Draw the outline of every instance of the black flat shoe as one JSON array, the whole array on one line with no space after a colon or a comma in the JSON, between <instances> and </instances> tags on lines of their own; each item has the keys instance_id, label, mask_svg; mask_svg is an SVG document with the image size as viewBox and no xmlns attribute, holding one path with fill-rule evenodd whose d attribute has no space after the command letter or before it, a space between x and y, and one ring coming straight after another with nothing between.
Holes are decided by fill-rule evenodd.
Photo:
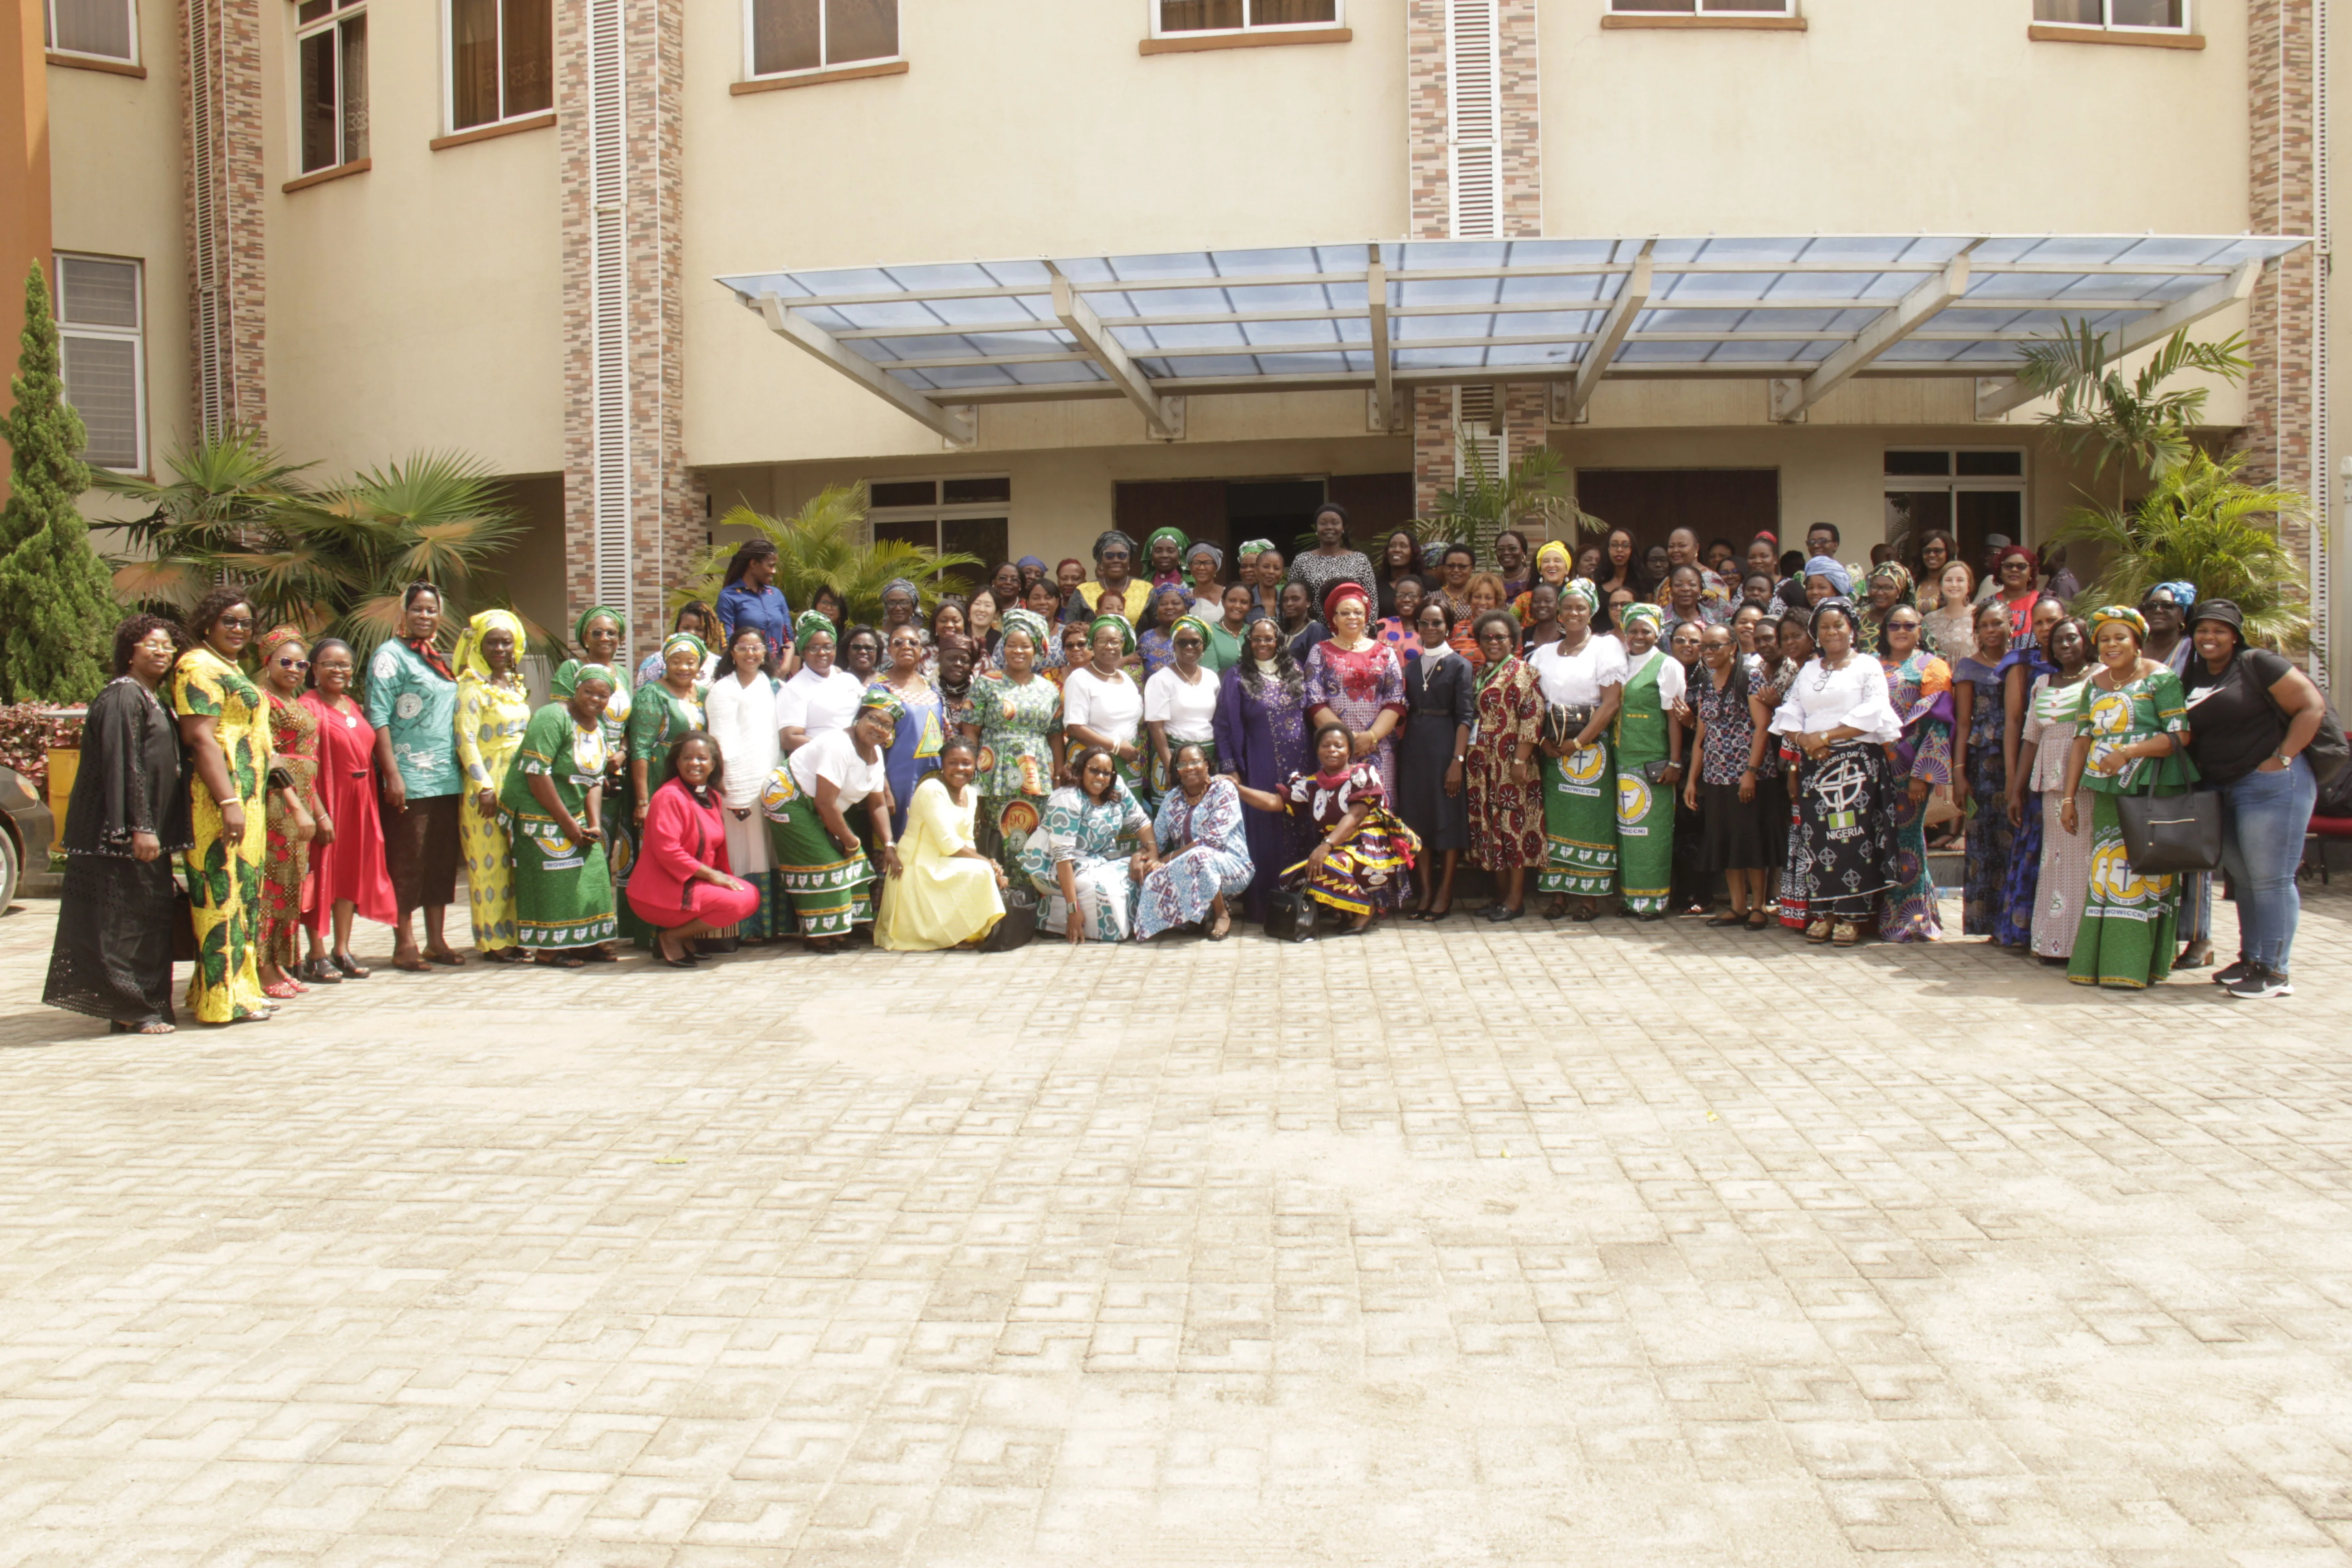
<instances>
[{"instance_id":1,"label":"black flat shoe","mask_svg":"<svg viewBox=\"0 0 2352 1568\"><path fill-rule=\"evenodd\" d=\"M1568 918L1572 921L1578 923L1590 923L1597 921L1599 917L1599 910L1589 908L1580 908L1570 912Z\"/></svg>"},{"instance_id":2,"label":"black flat shoe","mask_svg":"<svg viewBox=\"0 0 2352 1568\"><path fill-rule=\"evenodd\" d=\"M1496 923L1507 923L1521 919L1525 913L1524 908L1517 910L1502 907L1500 912L1489 917Z\"/></svg>"}]
</instances>

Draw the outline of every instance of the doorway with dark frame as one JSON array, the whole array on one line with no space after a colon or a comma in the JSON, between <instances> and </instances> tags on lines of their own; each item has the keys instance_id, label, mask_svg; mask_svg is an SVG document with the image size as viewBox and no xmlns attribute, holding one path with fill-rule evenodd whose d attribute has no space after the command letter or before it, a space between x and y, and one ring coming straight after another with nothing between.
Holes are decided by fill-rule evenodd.
<instances>
[{"instance_id":1,"label":"doorway with dark frame","mask_svg":"<svg viewBox=\"0 0 2352 1568\"><path fill-rule=\"evenodd\" d=\"M1697 536L1702 553L1717 538L1730 542L1736 558L1741 558L1757 531L1781 533L1778 468L1618 468L1579 467L1574 477L1579 504L1614 529L1623 528L1633 534L1637 556L1664 543L1675 528L1689 527Z\"/></svg>"},{"instance_id":2,"label":"doorway with dark frame","mask_svg":"<svg viewBox=\"0 0 2352 1568\"><path fill-rule=\"evenodd\" d=\"M1385 534L1412 520L1413 488L1410 472L1311 478L1217 479L1123 481L1115 485L1115 524L1140 542L1158 528L1174 526L1194 542L1207 541L1225 551L1229 581L1238 545L1259 537L1274 542L1287 558L1312 542L1315 512L1328 500L1342 505L1349 517L1349 539L1368 554L1376 555Z\"/></svg>"}]
</instances>

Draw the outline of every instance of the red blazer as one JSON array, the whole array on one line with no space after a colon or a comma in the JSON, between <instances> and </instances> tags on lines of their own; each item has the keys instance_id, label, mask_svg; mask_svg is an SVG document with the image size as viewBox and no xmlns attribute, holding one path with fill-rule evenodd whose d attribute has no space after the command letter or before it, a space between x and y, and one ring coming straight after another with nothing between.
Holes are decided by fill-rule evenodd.
<instances>
[{"instance_id":1,"label":"red blazer","mask_svg":"<svg viewBox=\"0 0 2352 1568\"><path fill-rule=\"evenodd\" d=\"M638 856L630 872L630 895L666 908L693 909L692 890L707 885L691 879L698 866L711 866L732 874L716 792L708 806L698 804L682 782L673 777L654 793L644 825Z\"/></svg>"}]
</instances>

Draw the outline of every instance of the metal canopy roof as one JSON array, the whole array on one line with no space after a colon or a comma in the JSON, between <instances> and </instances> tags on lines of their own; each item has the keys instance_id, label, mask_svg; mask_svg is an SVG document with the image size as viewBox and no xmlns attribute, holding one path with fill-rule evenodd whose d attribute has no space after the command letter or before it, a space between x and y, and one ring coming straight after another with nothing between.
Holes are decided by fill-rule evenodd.
<instances>
[{"instance_id":1,"label":"metal canopy roof","mask_svg":"<svg viewBox=\"0 0 2352 1568\"><path fill-rule=\"evenodd\" d=\"M775 330L937 430L968 440L971 425L956 404L1127 395L1160 435L1181 434L1183 395L1359 387L1373 389L1384 425L1396 416L1395 389L1420 384L1563 380L1571 410L1581 408L1601 376L1773 378L1773 416L1788 420L1853 374L2004 376L2015 370L2023 341L2069 332L2077 321L2136 348L2250 294L2263 264L2309 243L2296 237L1913 236L1408 241L1114 257L1098 256L746 274L719 279ZM1988 416L2028 400L2011 383L1979 399Z\"/></svg>"}]
</instances>

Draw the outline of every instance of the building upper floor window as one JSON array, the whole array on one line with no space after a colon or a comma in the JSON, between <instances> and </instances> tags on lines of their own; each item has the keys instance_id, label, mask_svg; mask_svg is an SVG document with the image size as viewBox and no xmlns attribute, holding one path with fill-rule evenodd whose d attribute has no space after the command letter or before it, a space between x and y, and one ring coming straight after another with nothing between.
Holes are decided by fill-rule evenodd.
<instances>
[{"instance_id":1,"label":"building upper floor window","mask_svg":"<svg viewBox=\"0 0 2352 1568\"><path fill-rule=\"evenodd\" d=\"M1609 9L1615 14L1642 15L1740 15L1790 16L1795 15L1795 0L1610 0Z\"/></svg>"},{"instance_id":2,"label":"building upper floor window","mask_svg":"<svg viewBox=\"0 0 2352 1568\"><path fill-rule=\"evenodd\" d=\"M44 11L46 47L49 50L136 64L137 58L135 0L47 0Z\"/></svg>"},{"instance_id":3,"label":"building upper floor window","mask_svg":"<svg viewBox=\"0 0 2352 1568\"><path fill-rule=\"evenodd\" d=\"M2189 0L2034 0L2034 20L2042 23L2097 28L2182 31L2189 27Z\"/></svg>"},{"instance_id":4,"label":"building upper floor window","mask_svg":"<svg viewBox=\"0 0 2352 1568\"><path fill-rule=\"evenodd\" d=\"M88 435L81 458L92 466L129 472L142 472L146 466L142 262L138 260L61 254L57 255L58 315L66 399L82 418Z\"/></svg>"},{"instance_id":5,"label":"building upper floor window","mask_svg":"<svg viewBox=\"0 0 2352 1568\"><path fill-rule=\"evenodd\" d=\"M1154 0L1156 30L1158 35L1334 26L1341 23L1340 0Z\"/></svg>"},{"instance_id":6,"label":"building upper floor window","mask_svg":"<svg viewBox=\"0 0 2352 1568\"><path fill-rule=\"evenodd\" d=\"M297 12L299 97L298 109L300 171L306 174L352 163L367 156L366 16L362 0L301 0Z\"/></svg>"},{"instance_id":7,"label":"building upper floor window","mask_svg":"<svg viewBox=\"0 0 2352 1568\"><path fill-rule=\"evenodd\" d=\"M752 76L781 75L892 58L898 55L898 0L747 0L747 48Z\"/></svg>"},{"instance_id":8,"label":"building upper floor window","mask_svg":"<svg viewBox=\"0 0 2352 1568\"><path fill-rule=\"evenodd\" d=\"M552 0L446 0L452 132L547 111L552 108Z\"/></svg>"},{"instance_id":9,"label":"building upper floor window","mask_svg":"<svg viewBox=\"0 0 2352 1568\"><path fill-rule=\"evenodd\" d=\"M1007 559L1011 480L1003 475L929 479L879 479L869 481L869 518L874 542L894 540L941 552L970 553L991 565Z\"/></svg>"}]
</instances>

